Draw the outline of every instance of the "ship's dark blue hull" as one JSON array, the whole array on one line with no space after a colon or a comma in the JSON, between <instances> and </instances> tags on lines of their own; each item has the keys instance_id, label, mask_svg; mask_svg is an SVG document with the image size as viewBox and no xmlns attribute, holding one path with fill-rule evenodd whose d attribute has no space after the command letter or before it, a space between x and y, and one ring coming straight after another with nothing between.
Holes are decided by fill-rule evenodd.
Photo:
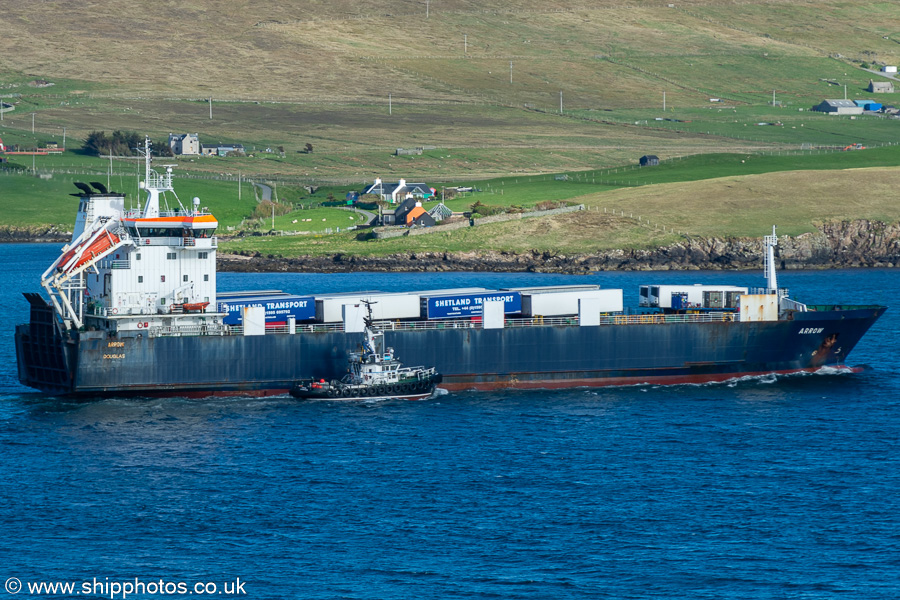
<instances>
[{"instance_id":1,"label":"ship's dark blue hull","mask_svg":"<svg viewBox=\"0 0 900 600\"><path fill-rule=\"evenodd\" d=\"M793 320L765 322L728 322L642 323L580 327L576 325L515 327L501 329L461 328L385 331L385 340L399 356L437 368L444 378L442 387L449 389L540 388L719 381L746 375L797 372L847 364L847 355L886 308L873 306L795 313ZM348 351L358 349L359 333L327 332L247 336L211 336L107 338L104 332L64 335L49 326L19 325L16 336L20 380L25 384L54 394L108 395L133 394L140 395L285 394L298 379L329 373L338 378L346 369Z\"/></svg>"}]
</instances>

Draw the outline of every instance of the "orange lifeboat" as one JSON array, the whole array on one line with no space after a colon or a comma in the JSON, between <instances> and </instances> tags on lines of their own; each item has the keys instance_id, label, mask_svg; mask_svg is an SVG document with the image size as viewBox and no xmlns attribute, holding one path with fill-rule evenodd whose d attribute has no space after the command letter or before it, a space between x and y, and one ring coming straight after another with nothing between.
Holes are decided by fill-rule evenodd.
<instances>
[{"instance_id":1,"label":"orange lifeboat","mask_svg":"<svg viewBox=\"0 0 900 600\"><path fill-rule=\"evenodd\" d=\"M96 257L101 257L107 253L110 249L121 241L117 235L111 233L107 233L99 237L89 244L78 260L68 271L75 270ZM59 263L59 270L62 270L67 263L72 259L87 242L70 249L65 253Z\"/></svg>"},{"instance_id":2,"label":"orange lifeboat","mask_svg":"<svg viewBox=\"0 0 900 600\"><path fill-rule=\"evenodd\" d=\"M195 303L185 303L182 305L185 312L195 312L202 311L211 303L207 302L199 302Z\"/></svg>"}]
</instances>

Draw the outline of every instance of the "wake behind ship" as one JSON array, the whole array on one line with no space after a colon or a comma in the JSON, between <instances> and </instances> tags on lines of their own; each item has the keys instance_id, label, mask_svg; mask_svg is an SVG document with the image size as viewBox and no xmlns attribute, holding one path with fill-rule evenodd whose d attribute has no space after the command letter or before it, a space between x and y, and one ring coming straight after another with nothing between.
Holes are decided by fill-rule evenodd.
<instances>
[{"instance_id":1,"label":"wake behind ship","mask_svg":"<svg viewBox=\"0 0 900 600\"><path fill-rule=\"evenodd\" d=\"M185 208L173 191L171 166L161 173L151 168L149 141L145 143L144 203L136 209L125 209L125 197L97 183L79 184L79 205L72 239L40 279L45 294L27 293L31 321L15 328L19 381L49 394L94 396L111 395L184 396L285 394L299 381L321 376L340 379L366 325L365 304L376 306L372 321L397 354L437 368L445 389L552 388L652 383L715 382L746 375L811 371L826 367L845 367L849 353L886 308L873 305L805 305L777 287L774 263L775 234L766 237L765 288L757 290L737 286L641 285L637 310L625 310L623 290L590 285L498 289L473 288L423 291L301 295L276 291L218 294L216 288L217 221L196 199Z\"/></svg>"}]
</instances>

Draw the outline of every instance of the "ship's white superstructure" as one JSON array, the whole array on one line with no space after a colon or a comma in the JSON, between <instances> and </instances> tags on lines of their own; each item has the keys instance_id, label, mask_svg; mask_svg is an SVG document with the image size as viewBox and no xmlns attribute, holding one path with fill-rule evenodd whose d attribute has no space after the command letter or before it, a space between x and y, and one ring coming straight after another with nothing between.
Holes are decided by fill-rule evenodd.
<instances>
[{"instance_id":1,"label":"ship's white superstructure","mask_svg":"<svg viewBox=\"0 0 900 600\"><path fill-rule=\"evenodd\" d=\"M187 209L177 197L172 186L172 167L167 165L161 174L152 168L149 138L145 143L145 176L140 186L147 194L142 208L126 210L124 195L107 191L101 183L77 184L81 191L79 208L72 240L63 250L60 256L43 275L42 282L67 327L75 328L90 327L118 330L148 329L152 327L181 328L204 327L206 331L222 328L216 309L216 218L201 207L197 197Z\"/></svg>"}]
</instances>

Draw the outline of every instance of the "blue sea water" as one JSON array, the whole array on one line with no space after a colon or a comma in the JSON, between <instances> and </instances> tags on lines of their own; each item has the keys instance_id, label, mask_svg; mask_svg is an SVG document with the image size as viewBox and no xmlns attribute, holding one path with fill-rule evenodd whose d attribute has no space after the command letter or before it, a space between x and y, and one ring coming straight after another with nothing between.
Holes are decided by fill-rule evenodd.
<instances>
[{"instance_id":1,"label":"blue sea water","mask_svg":"<svg viewBox=\"0 0 900 600\"><path fill-rule=\"evenodd\" d=\"M339 402L268 399L107 399L77 403L46 397L17 384L12 327L29 316L22 291L38 291L38 278L59 250L47 245L0 245L0 311L0 565L1 597L120 598L197 597L202 590L221 597L329 599L490 598L894 599L900 594L900 386L898 366L898 310L889 310L850 356L850 364L867 366L866 372L754 378L715 385L443 394L429 401ZM490 273L424 274L220 274L220 290L279 288L299 292L595 282L636 295L639 283L678 281L761 284L759 273L604 273L589 277ZM781 272L781 281L802 301L894 304L900 292L900 277L891 270ZM51 594L30 591L38 583L71 582L75 592ZM127 595L123 584L143 585Z\"/></svg>"}]
</instances>

